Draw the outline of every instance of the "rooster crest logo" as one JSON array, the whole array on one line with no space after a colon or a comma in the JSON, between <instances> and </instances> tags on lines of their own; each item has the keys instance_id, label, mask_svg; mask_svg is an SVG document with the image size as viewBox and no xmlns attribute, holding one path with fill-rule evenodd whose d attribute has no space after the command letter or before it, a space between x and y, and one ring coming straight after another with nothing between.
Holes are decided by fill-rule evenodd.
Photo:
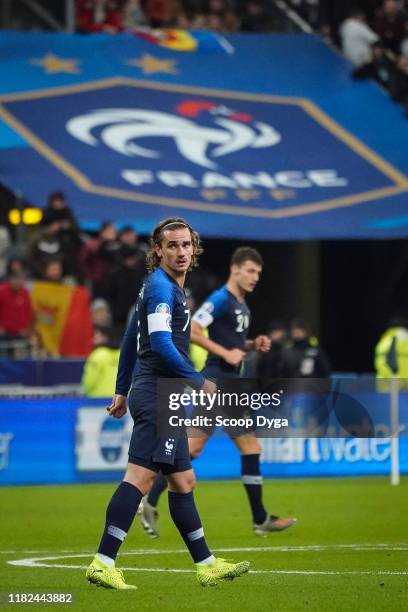
<instances>
[{"instance_id":1,"label":"rooster crest logo","mask_svg":"<svg viewBox=\"0 0 408 612\"><path fill-rule=\"evenodd\" d=\"M136 156L152 159L158 159L163 156L159 151L140 145L140 138L160 137L173 139L179 153L192 163L213 170L217 168L217 164L210 158L218 158L248 148L259 149L277 145L281 140L281 135L271 126L263 122L254 121L252 116L246 113L238 113L224 106L205 101L185 100L176 107L177 115L164 112L133 108L106 108L94 110L69 120L66 125L68 133L85 144L96 147L101 143L123 155L130 157ZM194 120L204 112L209 113L215 127L201 125Z\"/></svg>"}]
</instances>

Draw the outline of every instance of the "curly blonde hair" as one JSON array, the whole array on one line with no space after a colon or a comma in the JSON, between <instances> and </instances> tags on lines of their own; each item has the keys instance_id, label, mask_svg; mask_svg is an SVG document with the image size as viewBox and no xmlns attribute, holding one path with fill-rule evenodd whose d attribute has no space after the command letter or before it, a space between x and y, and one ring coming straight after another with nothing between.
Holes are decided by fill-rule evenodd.
<instances>
[{"instance_id":1,"label":"curly blonde hair","mask_svg":"<svg viewBox=\"0 0 408 612\"><path fill-rule=\"evenodd\" d=\"M150 248L147 257L147 269L152 273L160 264L161 260L156 251L156 246L160 246L164 237L164 232L168 230L184 229L185 228L189 229L193 247L193 253L190 265L188 271L191 271L194 267L198 266L198 257L203 251L199 234L194 230L185 219L177 217L171 217L160 222L154 229L150 238Z\"/></svg>"}]
</instances>

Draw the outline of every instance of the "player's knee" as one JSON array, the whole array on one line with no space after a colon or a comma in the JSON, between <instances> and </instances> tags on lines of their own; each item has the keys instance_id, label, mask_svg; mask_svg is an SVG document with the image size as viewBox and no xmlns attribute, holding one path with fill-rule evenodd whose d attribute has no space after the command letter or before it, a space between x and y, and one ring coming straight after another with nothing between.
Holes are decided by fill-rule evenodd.
<instances>
[{"instance_id":1,"label":"player's knee","mask_svg":"<svg viewBox=\"0 0 408 612\"><path fill-rule=\"evenodd\" d=\"M196 481L194 474L192 475L186 475L186 476L182 481L177 483L177 488L178 488L177 492L182 493L189 493L193 491L195 487Z\"/></svg>"},{"instance_id":2,"label":"player's knee","mask_svg":"<svg viewBox=\"0 0 408 612\"><path fill-rule=\"evenodd\" d=\"M245 437L236 438L234 441L236 445L239 449L242 454L261 454L262 448L258 440L254 437L250 436L251 437Z\"/></svg>"},{"instance_id":3,"label":"player's knee","mask_svg":"<svg viewBox=\"0 0 408 612\"><path fill-rule=\"evenodd\" d=\"M176 475L169 476L169 490L173 492L180 493L190 493L195 488L196 480L194 472L191 469L191 471Z\"/></svg>"},{"instance_id":4,"label":"player's knee","mask_svg":"<svg viewBox=\"0 0 408 612\"><path fill-rule=\"evenodd\" d=\"M191 474L186 475L185 483L184 485L187 490L184 492L190 492L194 490L196 483L196 481L195 474L193 473Z\"/></svg>"},{"instance_id":5,"label":"player's knee","mask_svg":"<svg viewBox=\"0 0 408 612\"><path fill-rule=\"evenodd\" d=\"M124 477L124 481L128 482L139 489L142 494L146 495L151 488L153 484L156 475L152 472L144 469L132 464L129 464Z\"/></svg>"}]
</instances>

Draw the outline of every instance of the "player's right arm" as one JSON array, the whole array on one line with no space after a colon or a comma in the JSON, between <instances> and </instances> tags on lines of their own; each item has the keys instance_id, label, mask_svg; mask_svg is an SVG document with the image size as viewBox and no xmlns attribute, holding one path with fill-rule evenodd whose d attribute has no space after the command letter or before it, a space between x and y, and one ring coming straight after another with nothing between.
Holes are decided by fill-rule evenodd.
<instances>
[{"instance_id":1,"label":"player's right arm","mask_svg":"<svg viewBox=\"0 0 408 612\"><path fill-rule=\"evenodd\" d=\"M116 382L115 391L111 404L107 409L109 415L119 419L126 413L127 408L126 403L127 397L131 384L132 375L137 357L137 338L138 316L137 310L135 309L124 335L121 346Z\"/></svg>"},{"instance_id":2,"label":"player's right arm","mask_svg":"<svg viewBox=\"0 0 408 612\"><path fill-rule=\"evenodd\" d=\"M191 342L200 346L210 353L219 357L231 366L238 366L245 355L245 352L237 348L229 349L214 341L205 335L203 330L209 327L215 319L224 315L227 311L228 305L226 300L222 293L218 291L212 294L205 303L201 305L194 315L192 320L191 329Z\"/></svg>"}]
</instances>

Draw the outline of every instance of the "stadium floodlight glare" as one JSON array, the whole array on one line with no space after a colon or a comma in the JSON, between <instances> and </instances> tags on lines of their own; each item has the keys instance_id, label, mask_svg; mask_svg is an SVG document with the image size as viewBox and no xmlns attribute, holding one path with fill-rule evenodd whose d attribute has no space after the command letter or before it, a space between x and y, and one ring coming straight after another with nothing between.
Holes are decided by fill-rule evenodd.
<instances>
[{"instance_id":1,"label":"stadium floodlight glare","mask_svg":"<svg viewBox=\"0 0 408 612\"><path fill-rule=\"evenodd\" d=\"M30 207L26 208L22 211L16 208L11 209L9 212L9 220L10 224L14 225L18 225L22 223L25 225L36 225L42 220L43 214L42 209Z\"/></svg>"}]
</instances>

